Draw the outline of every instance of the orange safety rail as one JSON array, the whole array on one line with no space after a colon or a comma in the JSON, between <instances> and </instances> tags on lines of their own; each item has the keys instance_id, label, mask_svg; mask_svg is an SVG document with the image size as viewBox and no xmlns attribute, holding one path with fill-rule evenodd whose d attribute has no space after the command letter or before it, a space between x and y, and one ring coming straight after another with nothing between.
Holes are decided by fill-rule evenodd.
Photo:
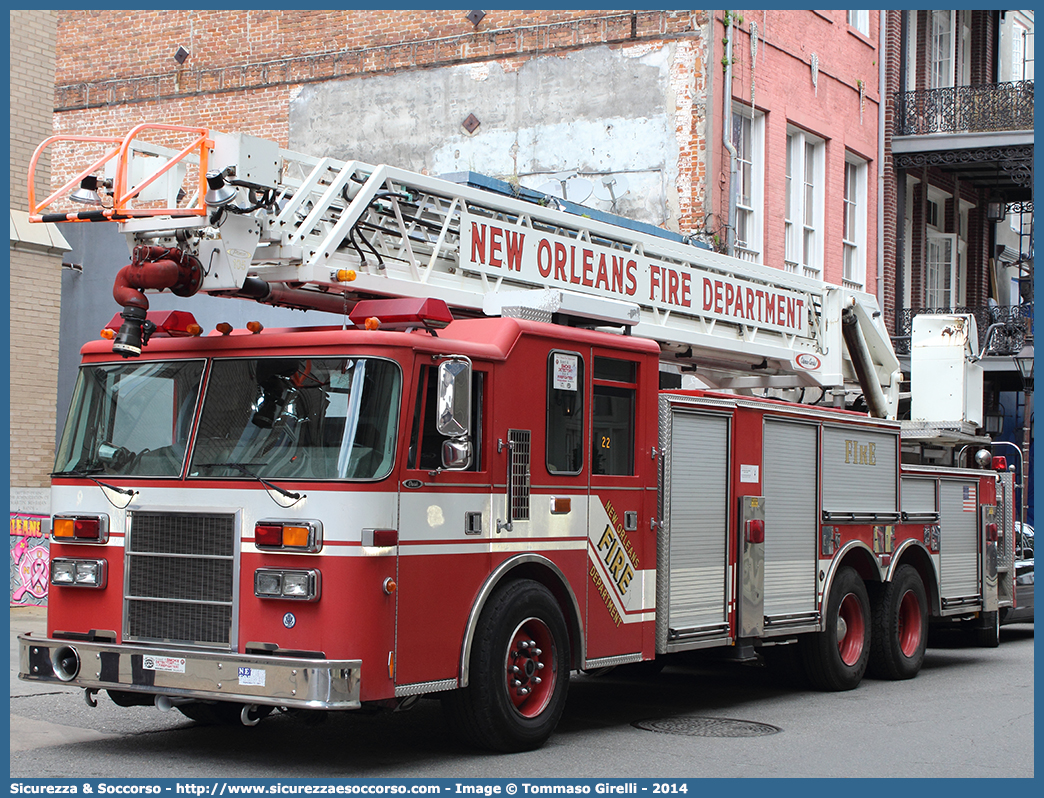
<instances>
[{"instance_id":1,"label":"orange safety rail","mask_svg":"<svg viewBox=\"0 0 1044 798\"><path fill-rule=\"evenodd\" d=\"M28 193L30 220L34 222L45 221L41 214L42 210L77 187L83 179L102 167L118 153L118 147L114 148L93 163L37 205L35 195L35 171L39 158L50 145L58 141L118 144L123 140L113 137L73 136L56 135L47 139L37 147L31 159L28 174ZM77 213L67 214L72 218L68 221L76 221ZM104 210L100 213L112 213L112 210ZM49 217L47 221L58 221Z\"/></svg>"},{"instance_id":2,"label":"orange safety rail","mask_svg":"<svg viewBox=\"0 0 1044 798\"><path fill-rule=\"evenodd\" d=\"M206 215L206 208L203 202L207 189L206 177L208 153L213 146L208 129L169 125L144 123L132 129L125 138L119 152L114 183L114 209L123 216L155 216L176 214L183 215ZM197 207L182 209L131 209L126 206L137 194L197 149L199 156ZM169 161L164 167L130 192L126 186L129 159L133 140L144 130L161 130L193 134L197 137Z\"/></svg>"},{"instance_id":3,"label":"orange safety rail","mask_svg":"<svg viewBox=\"0 0 1044 798\"><path fill-rule=\"evenodd\" d=\"M28 189L31 222L102 221L151 216L204 216L207 212L203 199L207 189L206 178L208 154L213 145L208 129L171 125L145 123L133 128L124 138L108 137L59 135L48 138L35 150L29 166ZM38 160L46 148L59 141L116 145L37 205L35 196L35 171ZM134 208L129 205L138 194L194 152L199 152L199 186L196 206L183 208ZM133 151L133 142L144 130L156 130L191 134L196 137L154 174L132 189L127 188L129 160ZM78 187L83 179L98 170L116 157L116 171L113 183L113 207L96 210L65 213L42 214L43 210Z\"/></svg>"}]
</instances>

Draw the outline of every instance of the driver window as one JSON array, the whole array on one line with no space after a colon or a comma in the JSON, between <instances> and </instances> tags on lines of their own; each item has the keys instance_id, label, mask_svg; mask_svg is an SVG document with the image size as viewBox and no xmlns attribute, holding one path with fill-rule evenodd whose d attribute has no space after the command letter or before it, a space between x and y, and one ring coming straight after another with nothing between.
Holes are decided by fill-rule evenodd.
<instances>
[{"instance_id":1,"label":"driver window","mask_svg":"<svg viewBox=\"0 0 1044 798\"><path fill-rule=\"evenodd\" d=\"M437 366L422 365L420 373L414 408L407 468L431 471L442 467L442 444L448 438L437 431L437 398L438 376ZM483 467L481 462L482 448L482 400L484 384L484 372L473 370L470 433L473 451L471 465L464 471L481 471Z\"/></svg>"}]
</instances>

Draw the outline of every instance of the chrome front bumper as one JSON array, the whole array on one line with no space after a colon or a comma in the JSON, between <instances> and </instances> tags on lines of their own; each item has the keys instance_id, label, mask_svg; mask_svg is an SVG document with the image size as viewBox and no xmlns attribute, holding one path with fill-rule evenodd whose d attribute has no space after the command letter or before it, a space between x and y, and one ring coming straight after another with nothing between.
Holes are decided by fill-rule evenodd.
<instances>
[{"instance_id":1,"label":"chrome front bumper","mask_svg":"<svg viewBox=\"0 0 1044 798\"><path fill-rule=\"evenodd\" d=\"M19 679L57 683L92 689L110 689L160 696L226 701L285 707L339 710L359 708L361 661L302 659L274 656L206 652L194 650L47 639L19 634Z\"/></svg>"}]
</instances>

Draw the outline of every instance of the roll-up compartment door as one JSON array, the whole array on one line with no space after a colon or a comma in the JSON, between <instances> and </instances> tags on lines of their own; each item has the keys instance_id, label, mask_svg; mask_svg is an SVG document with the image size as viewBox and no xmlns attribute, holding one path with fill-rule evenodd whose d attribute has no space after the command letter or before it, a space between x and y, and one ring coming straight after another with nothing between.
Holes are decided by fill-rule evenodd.
<instances>
[{"instance_id":1,"label":"roll-up compartment door","mask_svg":"<svg viewBox=\"0 0 1044 798\"><path fill-rule=\"evenodd\" d=\"M898 431L877 430L854 426L823 426L823 510L827 513L862 515L895 515L898 511L898 482L899 444Z\"/></svg>"},{"instance_id":2,"label":"roll-up compartment door","mask_svg":"<svg viewBox=\"0 0 1044 798\"><path fill-rule=\"evenodd\" d=\"M764 445L765 545L764 612L768 618L805 614L816 611L817 527L817 427L813 425L766 419L764 425Z\"/></svg>"},{"instance_id":3,"label":"roll-up compartment door","mask_svg":"<svg viewBox=\"0 0 1044 798\"><path fill-rule=\"evenodd\" d=\"M728 485L729 417L676 410L672 413L668 473L666 481L665 520L668 525L668 626L671 637L678 638L726 627L726 564Z\"/></svg>"},{"instance_id":4,"label":"roll-up compartment door","mask_svg":"<svg viewBox=\"0 0 1044 798\"><path fill-rule=\"evenodd\" d=\"M929 477L918 477L910 476L902 478L902 511L909 515L931 515L937 511L936 496L936 479Z\"/></svg>"},{"instance_id":5,"label":"roll-up compartment door","mask_svg":"<svg viewBox=\"0 0 1044 798\"><path fill-rule=\"evenodd\" d=\"M940 562L942 595L944 599L979 595L978 551L979 547L977 481L940 480L940 521L941 555Z\"/></svg>"}]
</instances>

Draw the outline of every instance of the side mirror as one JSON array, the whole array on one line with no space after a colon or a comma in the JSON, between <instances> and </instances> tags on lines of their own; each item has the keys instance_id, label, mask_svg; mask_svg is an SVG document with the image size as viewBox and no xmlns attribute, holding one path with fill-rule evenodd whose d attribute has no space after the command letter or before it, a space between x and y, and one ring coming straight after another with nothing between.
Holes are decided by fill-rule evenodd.
<instances>
[{"instance_id":1,"label":"side mirror","mask_svg":"<svg viewBox=\"0 0 1044 798\"><path fill-rule=\"evenodd\" d=\"M454 438L468 436L471 411L471 363L465 359L450 359L441 363L438 372L438 393L436 427L439 434Z\"/></svg>"},{"instance_id":2,"label":"side mirror","mask_svg":"<svg viewBox=\"0 0 1044 798\"><path fill-rule=\"evenodd\" d=\"M443 467L448 470L462 470L467 468L471 462L471 446L470 441L466 438L458 438L445 440L442 446L442 459Z\"/></svg>"}]
</instances>

